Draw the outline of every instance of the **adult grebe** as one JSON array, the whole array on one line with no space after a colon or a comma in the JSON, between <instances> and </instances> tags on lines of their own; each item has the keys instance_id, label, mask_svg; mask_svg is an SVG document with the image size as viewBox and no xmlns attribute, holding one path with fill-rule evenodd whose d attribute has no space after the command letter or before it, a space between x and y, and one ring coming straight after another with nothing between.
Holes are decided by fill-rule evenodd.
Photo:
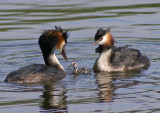
<instances>
[{"instance_id":1,"label":"adult grebe","mask_svg":"<svg viewBox=\"0 0 160 113\"><path fill-rule=\"evenodd\" d=\"M94 67L93 65L93 70L96 72L102 72L102 71L106 72L125 71L130 70L143 68L149 66L150 62L147 56L143 54L138 50L132 48L128 48L128 46L120 47L116 47L115 44L116 44L110 32L110 29L100 29L102 28L98 29L96 34L95 35L95 42L91 45L95 45L98 44L99 46L100 47L96 48L96 52L100 54L96 61L95 62Z\"/></svg>"},{"instance_id":2,"label":"adult grebe","mask_svg":"<svg viewBox=\"0 0 160 113\"><path fill-rule=\"evenodd\" d=\"M55 26L55 29L46 31L40 36L38 43L43 54L44 61L46 65L42 64L34 64L26 66L23 67L19 69L8 74L5 80L5 82L14 83L27 83L40 82L44 82L53 80L54 81L59 80L65 77L65 72L63 67L59 62L54 52L57 48L62 54L65 60L67 61L67 59L65 51L65 46L67 42L68 34L66 31L65 33L61 27L59 27Z\"/></svg>"}]
</instances>

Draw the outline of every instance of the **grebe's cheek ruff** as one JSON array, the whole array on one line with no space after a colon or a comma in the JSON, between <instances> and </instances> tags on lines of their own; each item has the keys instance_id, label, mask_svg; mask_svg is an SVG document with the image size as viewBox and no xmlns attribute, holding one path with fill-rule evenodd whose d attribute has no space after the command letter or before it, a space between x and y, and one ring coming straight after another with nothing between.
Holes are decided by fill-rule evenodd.
<instances>
[{"instance_id":1,"label":"grebe's cheek ruff","mask_svg":"<svg viewBox=\"0 0 160 113\"><path fill-rule=\"evenodd\" d=\"M102 38L101 36L99 43L97 44L105 47L110 48L113 46L114 42L114 40L111 34L110 33L106 33Z\"/></svg>"},{"instance_id":2,"label":"grebe's cheek ruff","mask_svg":"<svg viewBox=\"0 0 160 113\"><path fill-rule=\"evenodd\" d=\"M99 46L96 50L97 53L100 53L99 57L97 58L93 67L93 69L95 72L106 71L110 72L119 71L125 71L129 70L145 68L145 67L149 66L150 62L147 56L140 53L140 51L135 49L124 47L115 47L114 44L114 40L111 34L110 33L110 29L105 30L103 29L98 29L97 32L95 36L95 42L91 45L95 45L98 44Z\"/></svg>"},{"instance_id":3,"label":"grebe's cheek ruff","mask_svg":"<svg viewBox=\"0 0 160 113\"><path fill-rule=\"evenodd\" d=\"M66 32L63 34L59 34L58 43L56 47L56 49L58 49L61 53L65 60L68 61L65 50L65 47L67 43L67 39L64 37L68 37L68 33Z\"/></svg>"},{"instance_id":4,"label":"grebe's cheek ruff","mask_svg":"<svg viewBox=\"0 0 160 113\"><path fill-rule=\"evenodd\" d=\"M52 30L48 30L43 33L42 34L39 39L38 43L42 52L45 64L34 64L26 66L23 67L19 69L8 74L5 80L4 80L5 82L14 83L26 83L41 82L56 81L61 79L65 77L65 75L66 75L63 67L59 62L54 52L56 48L57 49L60 50L60 51L67 62L67 57L65 51L65 46L67 43L68 33L63 31L61 27L59 27L55 26L55 29Z\"/></svg>"}]
</instances>

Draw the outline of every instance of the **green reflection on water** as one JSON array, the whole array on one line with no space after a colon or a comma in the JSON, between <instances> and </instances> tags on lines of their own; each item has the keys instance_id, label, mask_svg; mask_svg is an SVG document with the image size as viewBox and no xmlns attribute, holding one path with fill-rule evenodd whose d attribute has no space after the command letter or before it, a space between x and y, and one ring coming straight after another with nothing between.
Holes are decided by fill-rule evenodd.
<instances>
[{"instance_id":1,"label":"green reflection on water","mask_svg":"<svg viewBox=\"0 0 160 113\"><path fill-rule=\"evenodd\" d=\"M140 4L136 5L120 6L111 6L107 7L109 6L103 7L99 7L83 8L74 8L74 7L66 9L59 9L61 8L55 9L49 9L45 10L37 9L31 9L27 10L29 9L25 10L26 9L22 10L17 9L19 10L1 10L0 12L24 12L28 13L41 12L45 12L43 13L48 12L52 12L56 13L54 12L61 13L75 13L73 14L78 13L86 13L91 12L102 11L106 10L119 9L132 9L139 8L158 7L159 9L160 5L160 4L156 4L158 3L154 4ZM63 8L65 6L61 5L63 6L59 6ZM51 6L49 7L53 7L55 6ZM44 6L47 7L49 6Z\"/></svg>"},{"instance_id":2,"label":"green reflection on water","mask_svg":"<svg viewBox=\"0 0 160 113\"><path fill-rule=\"evenodd\" d=\"M0 106L13 105L20 104L33 103L37 103L41 101L41 99L32 99L28 100L24 100L14 101L2 103L0 103Z\"/></svg>"}]
</instances>

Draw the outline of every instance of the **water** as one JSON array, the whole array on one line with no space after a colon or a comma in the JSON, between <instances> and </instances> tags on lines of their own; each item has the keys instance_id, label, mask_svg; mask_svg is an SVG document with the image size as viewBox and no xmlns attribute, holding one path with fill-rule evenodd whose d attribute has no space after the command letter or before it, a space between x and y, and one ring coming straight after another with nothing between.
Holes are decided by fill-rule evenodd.
<instances>
[{"instance_id":1,"label":"water","mask_svg":"<svg viewBox=\"0 0 160 113\"><path fill-rule=\"evenodd\" d=\"M160 4L159 0L147 0L143 1L137 0L118 0L120 1L112 0L67 0L69 1L63 0L26 0L0 0L0 77L0 112L3 113L48 113L52 112L85 113L127 112L160 112L160 70L159 66L160 62L160 51L159 47L160 41ZM3 82L8 73L17 69L23 66L35 63L43 63L43 59L37 43L38 38L44 30L54 28L55 24L70 32L70 36L68 40L68 45L66 46L66 50L69 61L67 64L57 50L56 54L61 63L65 68L67 73L67 77L57 83L41 85L35 84L22 85L5 83ZM93 64L98 55L94 51L95 47L91 47L90 45L93 41L96 30L100 27L111 28L111 32L119 46L126 45L131 45L135 48L140 50L148 56L151 61L151 64L149 68L140 72L132 73L99 73L97 74L92 71L92 75L81 75L75 76L71 74L71 70L66 69L70 63L75 60L82 66L92 69Z\"/></svg>"}]
</instances>

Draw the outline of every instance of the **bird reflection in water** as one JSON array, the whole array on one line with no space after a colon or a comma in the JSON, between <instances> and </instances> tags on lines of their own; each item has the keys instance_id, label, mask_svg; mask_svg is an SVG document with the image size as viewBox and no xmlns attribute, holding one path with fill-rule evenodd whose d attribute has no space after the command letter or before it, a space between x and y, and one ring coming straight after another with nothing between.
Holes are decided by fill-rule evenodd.
<instances>
[{"instance_id":1,"label":"bird reflection in water","mask_svg":"<svg viewBox=\"0 0 160 113\"><path fill-rule=\"evenodd\" d=\"M57 88L53 85L55 84L45 84L44 87L43 95L42 96L44 99L42 103L41 109L40 113L67 113L67 108L66 97L65 95L66 91L65 89L61 87L62 88Z\"/></svg>"},{"instance_id":2,"label":"bird reflection in water","mask_svg":"<svg viewBox=\"0 0 160 113\"><path fill-rule=\"evenodd\" d=\"M141 76L138 74L136 74L140 72L136 71L131 71L133 72L125 73L107 73L101 72L96 74L96 77L99 90L99 96L100 102L112 102L113 100L114 95L115 97L115 90L119 88L125 88L135 85L140 82L133 80L132 81L133 77Z\"/></svg>"},{"instance_id":3,"label":"bird reflection in water","mask_svg":"<svg viewBox=\"0 0 160 113\"><path fill-rule=\"evenodd\" d=\"M96 76L99 89L99 98L101 102L110 102L112 100L113 94L112 92L114 91L114 86L112 86L112 80L113 82L112 78L113 77L108 74L102 73L97 73L97 75Z\"/></svg>"}]
</instances>

